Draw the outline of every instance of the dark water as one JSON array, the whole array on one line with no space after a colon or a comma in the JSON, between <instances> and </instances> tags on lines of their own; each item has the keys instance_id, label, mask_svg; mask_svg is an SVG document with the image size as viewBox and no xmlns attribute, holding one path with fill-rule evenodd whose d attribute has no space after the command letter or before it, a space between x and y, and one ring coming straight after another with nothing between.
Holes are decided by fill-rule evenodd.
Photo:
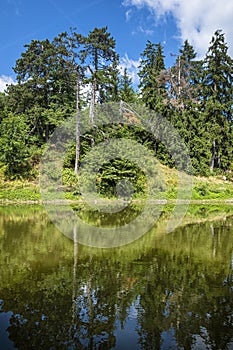
<instances>
[{"instance_id":1,"label":"dark water","mask_svg":"<svg viewBox=\"0 0 233 350\"><path fill-rule=\"evenodd\" d=\"M169 234L164 235L159 233L168 213L165 207L160 220L150 232L131 244L120 248L108 249L96 249L76 244L58 231L50 221L42 208L34 206L20 207L7 206L0 209L0 350L18 349L22 350L59 349L149 349L233 349L233 207L201 206L191 206L185 220L186 224ZM85 212L82 215L98 220L97 214Z\"/></svg>"}]
</instances>

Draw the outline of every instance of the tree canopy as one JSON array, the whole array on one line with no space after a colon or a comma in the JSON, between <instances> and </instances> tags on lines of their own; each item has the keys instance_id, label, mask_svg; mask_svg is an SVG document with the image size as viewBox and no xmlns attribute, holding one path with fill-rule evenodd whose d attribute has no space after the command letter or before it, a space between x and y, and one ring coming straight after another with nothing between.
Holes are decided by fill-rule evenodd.
<instances>
[{"instance_id":1,"label":"tree canopy","mask_svg":"<svg viewBox=\"0 0 233 350\"><path fill-rule=\"evenodd\" d=\"M32 176L45 146L56 127L74 113L80 118L80 111L86 109L89 113L92 126L91 134L80 138L79 127L80 120L77 118L76 151L71 148L66 166L77 173L80 160L95 144L114 136L112 129L107 126L101 129L95 127L95 106L99 104L122 101L143 106L156 112L169 120L181 136L189 151L195 174L206 175L217 172L232 171L232 159L233 143L232 130L233 59L229 56L224 34L220 29L215 32L206 51L206 56L198 61L196 51L186 39L176 55L174 52L174 64L170 67L165 67L165 58L163 46L159 43L148 41L142 54L138 71L139 84L136 86L126 68L121 69L119 55L116 50L116 43L107 27L92 29L87 36L77 33L75 29L58 34L53 40L33 40L25 45L25 49L15 64L16 84L10 85L0 97L0 132L1 162L5 167L5 175L11 178ZM119 125L116 132L117 137L131 137L135 140L148 146L161 162L169 166L175 165L162 143L148 135L142 130ZM101 171L105 176L103 188L109 185L116 174L127 172L135 178L137 171L123 160L109 163Z\"/></svg>"}]
</instances>

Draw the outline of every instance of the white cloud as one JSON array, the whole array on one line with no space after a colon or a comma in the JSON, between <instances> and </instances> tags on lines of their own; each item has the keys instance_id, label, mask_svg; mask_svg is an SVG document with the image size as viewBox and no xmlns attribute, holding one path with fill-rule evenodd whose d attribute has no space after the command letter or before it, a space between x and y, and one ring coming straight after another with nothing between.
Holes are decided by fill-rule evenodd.
<instances>
[{"instance_id":1,"label":"white cloud","mask_svg":"<svg viewBox=\"0 0 233 350\"><path fill-rule=\"evenodd\" d=\"M11 78L13 77L3 75L1 76L0 77L0 92L4 92L5 88L6 90L7 85L13 84L15 83L13 79Z\"/></svg>"},{"instance_id":2,"label":"white cloud","mask_svg":"<svg viewBox=\"0 0 233 350\"><path fill-rule=\"evenodd\" d=\"M125 14L126 18L126 22L128 22L131 18L132 10L130 9L128 10L127 10Z\"/></svg>"},{"instance_id":3,"label":"white cloud","mask_svg":"<svg viewBox=\"0 0 233 350\"><path fill-rule=\"evenodd\" d=\"M150 9L154 15L156 22L160 19L166 17L169 13L174 17L178 29L180 33L180 39L185 40L187 38L197 51L200 56L204 55L208 49L209 43L214 32L218 29L222 29L226 36L226 40L229 46L230 53L233 55L233 0L225 0L222 2L218 0L196 0L192 1L184 0L126 0L122 3L126 6L135 6L138 8L146 7Z\"/></svg>"},{"instance_id":4,"label":"white cloud","mask_svg":"<svg viewBox=\"0 0 233 350\"><path fill-rule=\"evenodd\" d=\"M136 85L139 83L138 72L138 67L140 63L140 59L138 60L134 60L129 58L127 54L124 55L126 56L121 57L119 67L121 74L123 74L125 68L127 68L127 72L131 79L132 79L132 83Z\"/></svg>"},{"instance_id":5,"label":"white cloud","mask_svg":"<svg viewBox=\"0 0 233 350\"><path fill-rule=\"evenodd\" d=\"M145 28L144 27L140 25L138 28L138 31L147 35L148 35L148 36L153 34L154 33L153 30Z\"/></svg>"}]
</instances>

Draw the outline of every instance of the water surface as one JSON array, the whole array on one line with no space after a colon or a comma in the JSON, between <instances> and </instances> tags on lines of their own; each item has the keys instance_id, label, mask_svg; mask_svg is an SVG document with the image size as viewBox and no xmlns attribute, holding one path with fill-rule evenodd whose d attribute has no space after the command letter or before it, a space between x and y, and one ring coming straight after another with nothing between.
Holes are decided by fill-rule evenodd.
<instances>
[{"instance_id":1,"label":"water surface","mask_svg":"<svg viewBox=\"0 0 233 350\"><path fill-rule=\"evenodd\" d=\"M57 230L42 207L33 206L0 206L0 349L38 350L43 349L154 349L233 349L233 207L208 206L191 206L182 226L169 234L161 234L169 209L165 207L160 219L149 233L129 245L113 249L97 249L76 244ZM120 215L104 216L76 206L75 210L81 212L83 219L97 225L119 225L122 220L130 220ZM131 208L129 215L136 216L138 208Z\"/></svg>"}]
</instances>

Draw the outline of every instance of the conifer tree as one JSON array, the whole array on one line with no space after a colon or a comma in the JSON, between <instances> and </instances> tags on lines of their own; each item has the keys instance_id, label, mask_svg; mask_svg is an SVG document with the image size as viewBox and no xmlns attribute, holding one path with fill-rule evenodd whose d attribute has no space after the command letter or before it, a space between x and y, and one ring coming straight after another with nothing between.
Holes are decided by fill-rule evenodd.
<instances>
[{"instance_id":1,"label":"conifer tree","mask_svg":"<svg viewBox=\"0 0 233 350\"><path fill-rule=\"evenodd\" d=\"M132 86L132 78L128 75L127 68L125 68L120 80L120 87L119 91L120 99L121 100L127 103L134 103L136 99L136 94Z\"/></svg>"},{"instance_id":2,"label":"conifer tree","mask_svg":"<svg viewBox=\"0 0 233 350\"><path fill-rule=\"evenodd\" d=\"M193 48L186 39L184 43L180 50L178 55L172 55L177 57L174 65L163 73L164 74L168 89L169 102L174 108L182 109L186 107L191 103L197 102L198 98L197 88L198 84L198 74L199 62L195 60L196 54Z\"/></svg>"},{"instance_id":3,"label":"conifer tree","mask_svg":"<svg viewBox=\"0 0 233 350\"><path fill-rule=\"evenodd\" d=\"M108 77L110 70L112 67L111 65L118 60L118 56L115 51L115 40L111 36L111 34L107 31L107 27L102 28L94 28L85 39L84 46L82 53L83 61L89 69L90 77L87 78L87 83L88 81L91 85L90 117L92 126L92 138L91 143L93 147L94 143L94 108L96 102L105 102L105 92L106 85L109 81Z\"/></svg>"},{"instance_id":4,"label":"conifer tree","mask_svg":"<svg viewBox=\"0 0 233 350\"><path fill-rule=\"evenodd\" d=\"M109 65L107 70L102 72L103 74L103 79L104 85L103 83L102 88L100 91L100 103L113 102L119 102L120 98L119 93L120 78L120 74L118 66L118 57Z\"/></svg>"},{"instance_id":5,"label":"conifer tree","mask_svg":"<svg viewBox=\"0 0 233 350\"><path fill-rule=\"evenodd\" d=\"M165 68L163 50L161 44L155 44L149 41L147 41L146 47L144 51L141 56L142 57L141 62L139 68L139 72L140 82L139 87L141 91L142 99L146 106L151 109L156 110L159 104L164 98L165 90L165 86L160 78L160 74Z\"/></svg>"},{"instance_id":6,"label":"conifer tree","mask_svg":"<svg viewBox=\"0 0 233 350\"><path fill-rule=\"evenodd\" d=\"M60 34L54 41L58 52L62 57L64 61L64 67L66 67L69 79L69 86L74 87L75 85L76 117L76 142L75 163L74 170L75 174L79 174L78 173L80 154L80 140L81 106L81 90L82 82L84 78L85 70L85 66L83 66L83 61L81 53L81 49L85 39L82 35L78 34L72 30L70 36L65 32Z\"/></svg>"},{"instance_id":7,"label":"conifer tree","mask_svg":"<svg viewBox=\"0 0 233 350\"><path fill-rule=\"evenodd\" d=\"M72 74L64 59L60 54L55 44L47 39L42 41L34 40L29 44L25 45L26 50L16 62L14 70L17 75L17 80L18 84L9 86L8 91L8 100L7 104L9 109L14 113L19 114L26 113L30 130L30 134L37 136L39 143L47 141L50 135L61 120L56 119L58 115L65 116L66 112L64 106L68 103L74 102L75 96L75 87L72 81ZM59 113L55 113L59 110Z\"/></svg>"},{"instance_id":8,"label":"conifer tree","mask_svg":"<svg viewBox=\"0 0 233 350\"><path fill-rule=\"evenodd\" d=\"M232 117L233 107L232 103L233 97L233 63L232 59L228 54L228 47L225 41L225 37L221 30L217 30L212 38L204 63L203 93L203 108L206 118L206 123L209 133L209 138L211 141L211 158L209 161L210 171L212 172L215 168L226 169L229 167L232 156Z\"/></svg>"}]
</instances>

